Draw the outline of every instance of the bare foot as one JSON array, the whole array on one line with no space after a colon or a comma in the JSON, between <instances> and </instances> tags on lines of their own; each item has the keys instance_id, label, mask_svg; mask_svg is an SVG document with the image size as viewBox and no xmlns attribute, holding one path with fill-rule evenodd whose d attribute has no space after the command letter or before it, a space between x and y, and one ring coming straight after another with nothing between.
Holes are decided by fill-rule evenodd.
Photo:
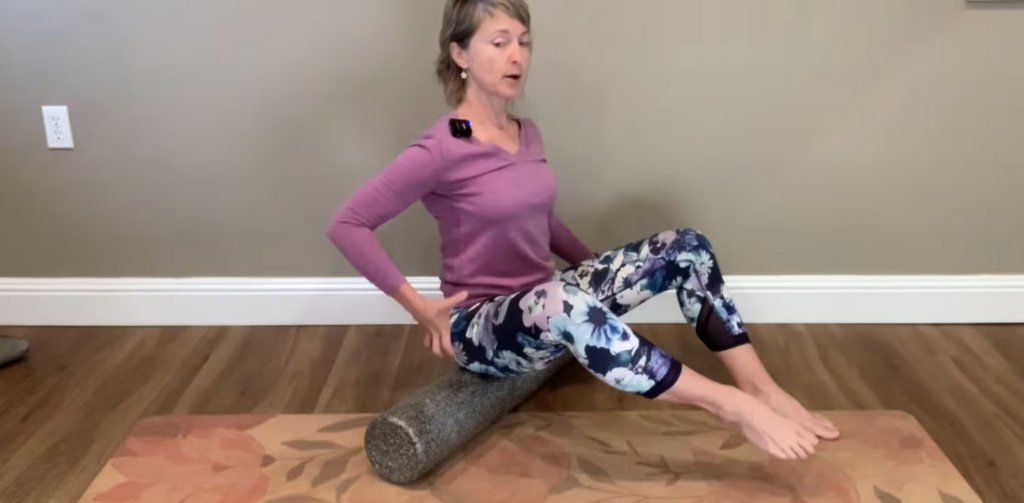
<instances>
[{"instance_id":1,"label":"bare foot","mask_svg":"<svg viewBox=\"0 0 1024 503\"><path fill-rule=\"evenodd\" d=\"M656 399L664 401L696 405L714 414L737 429L752 443L776 457L783 459L805 459L814 453L819 440L816 435L793 420L781 415L751 395L735 387L723 385L708 379L691 369L684 370L675 383Z\"/></svg>"},{"instance_id":2,"label":"bare foot","mask_svg":"<svg viewBox=\"0 0 1024 503\"><path fill-rule=\"evenodd\" d=\"M815 448L819 441L815 435L792 420L780 415L748 394L734 388L736 395L726 398L724 408L719 412L722 419L736 428L751 442L774 456L783 459L806 459L815 453Z\"/></svg>"},{"instance_id":3,"label":"bare foot","mask_svg":"<svg viewBox=\"0 0 1024 503\"><path fill-rule=\"evenodd\" d=\"M817 414L810 413L799 402L777 385L753 389L742 390L779 414L794 421L801 426L823 439L830 440L838 439L840 435L838 428L829 420Z\"/></svg>"}]
</instances>

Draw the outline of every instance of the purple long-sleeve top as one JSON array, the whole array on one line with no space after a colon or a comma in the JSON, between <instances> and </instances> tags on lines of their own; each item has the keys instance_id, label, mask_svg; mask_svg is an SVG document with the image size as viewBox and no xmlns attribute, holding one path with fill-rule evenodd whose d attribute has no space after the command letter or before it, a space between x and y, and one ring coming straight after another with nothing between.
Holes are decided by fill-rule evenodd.
<instances>
[{"instance_id":1,"label":"purple long-sleeve top","mask_svg":"<svg viewBox=\"0 0 1024 503\"><path fill-rule=\"evenodd\" d=\"M407 281L375 237L375 230L419 200L437 221L441 239L441 290L446 297L465 290L470 296L460 305L469 305L494 296L507 295L550 281L555 271L553 254L573 264L592 258L593 254L555 214L557 191L555 179L547 164L540 132L532 121L520 118L520 138L518 150L513 154L498 146L483 144L474 138L460 139L450 135L447 122L456 116L452 113L442 117L373 178L357 190L335 213L327 230L328 237L356 270L386 294L392 295Z\"/></svg>"}]
</instances>

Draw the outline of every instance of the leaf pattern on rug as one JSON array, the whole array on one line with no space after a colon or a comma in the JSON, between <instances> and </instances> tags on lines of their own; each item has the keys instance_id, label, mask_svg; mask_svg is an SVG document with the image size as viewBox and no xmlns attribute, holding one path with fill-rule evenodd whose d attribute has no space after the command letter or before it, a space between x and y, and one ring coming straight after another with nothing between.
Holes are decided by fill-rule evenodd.
<instances>
[{"instance_id":1,"label":"leaf pattern on rug","mask_svg":"<svg viewBox=\"0 0 1024 503\"><path fill-rule=\"evenodd\" d=\"M662 432L660 436L673 437L683 437L699 435L707 432L705 431L694 431L670 431Z\"/></svg>"},{"instance_id":2,"label":"leaf pattern on rug","mask_svg":"<svg viewBox=\"0 0 1024 503\"><path fill-rule=\"evenodd\" d=\"M631 453L635 456L639 458L641 455L637 448L635 446L630 440L626 440L626 443Z\"/></svg>"},{"instance_id":3,"label":"leaf pattern on rug","mask_svg":"<svg viewBox=\"0 0 1024 503\"><path fill-rule=\"evenodd\" d=\"M286 482L290 482L295 480L301 477L304 473L306 465L314 459L312 458L303 461L298 464L289 470L286 474Z\"/></svg>"},{"instance_id":4,"label":"leaf pattern on rug","mask_svg":"<svg viewBox=\"0 0 1024 503\"><path fill-rule=\"evenodd\" d=\"M876 497L880 503L902 503L901 499L883 490L877 486L874 486L874 492Z\"/></svg>"},{"instance_id":5,"label":"leaf pattern on rug","mask_svg":"<svg viewBox=\"0 0 1024 503\"><path fill-rule=\"evenodd\" d=\"M669 474L673 473L672 469L668 464L666 459L663 455L659 457L659 462L641 461L637 461L635 465L642 466L653 468L659 470L658 475L665 474Z\"/></svg>"},{"instance_id":6,"label":"leaf pattern on rug","mask_svg":"<svg viewBox=\"0 0 1024 503\"><path fill-rule=\"evenodd\" d=\"M819 460L801 466L788 463L765 463L733 453L759 454L739 432L725 425L715 426L710 415L646 410L598 420L576 415L535 417L528 415L511 417L499 426L498 444L503 450L484 467L467 451L452 459L453 467L471 467L469 481L454 475L439 493L431 488L432 477L417 487L404 487L412 498L419 490L424 501L472 501L480 486L475 485L480 474L507 477L510 462L529 463L535 472L508 481L505 491L527 502L583 497L589 501L640 503L641 493L686 494L699 485L713 501L745 501L742 496L759 487L789 489L795 501L808 496L808 490L824 499L902 503L911 493L901 485L887 483L904 469L908 478L925 484L924 474L897 462L879 479L879 461L892 463L892 459L866 459L859 465L836 460L833 452L823 451ZM267 481L254 481L251 503L340 503L374 495L381 482L374 477L362 447L351 441L363 426L372 423L373 417L345 415L295 426L286 424L258 432L246 458L236 463L234 451L222 455L215 449L207 462L210 476L229 477L241 462ZM122 451L129 459L116 458L110 463L135 469L131 458L163 459L178 452L174 438L163 437L171 430L165 423L149 425L148 436L134 438ZM928 503L966 503L955 494L977 501L969 488L961 485L950 467L935 465L936 475L926 485ZM123 481L118 475L113 486L94 500L111 503L133 501L149 488L150 483ZM903 423L881 417L897 425L876 434L875 430L859 435L885 444L881 447L852 445L851 452L869 450L883 452L903 433ZM857 477L866 489L836 489L821 493L821 480ZM190 431L189 442L197 442L212 434L182 422L181 431ZM904 428L925 439L915 424ZM739 479L750 482L749 487L732 483ZM206 442L213 446L234 446L230 443ZM935 486L935 480L944 480L942 487L946 492ZM484 452L495 455L488 443ZM562 470L549 476L551 469Z\"/></svg>"},{"instance_id":7,"label":"leaf pattern on rug","mask_svg":"<svg viewBox=\"0 0 1024 503\"><path fill-rule=\"evenodd\" d=\"M653 425L658 426L671 428L676 426L675 424L667 419L657 415L651 414L638 414L639 418Z\"/></svg>"},{"instance_id":8,"label":"leaf pattern on rug","mask_svg":"<svg viewBox=\"0 0 1024 503\"><path fill-rule=\"evenodd\" d=\"M746 439L742 434L734 433L724 440L720 446L718 450L730 450L738 448L746 443Z\"/></svg>"},{"instance_id":9,"label":"leaf pattern on rug","mask_svg":"<svg viewBox=\"0 0 1024 503\"><path fill-rule=\"evenodd\" d=\"M606 449L599 451L602 453L607 455L622 456L628 456L631 454L626 451L615 449Z\"/></svg>"},{"instance_id":10,"label":"leaf pattern on rug","mask_svg":"<svg viewBox=\"0 0 1024 503\"><path fill-rule=\"evenodd\" d=\"M583 487L579 480L574 477L570 475L564 479L557 485L551 489L550 494L553 495L558 495L563 494L576 488Z\"/></svg>"},{"instance_id":11,"label":"leaf pattern on rug","mask_svg":"<svg viewBox=\"0 0 1024 503\"><path fill-rule=\"evenodd\" d=\"M322 465L320 470L314 478L312 482L312 487L318 487L343 475L351 459L352 459L362 452L362 449L354 449L354 450L328 460Z\"/></svg>"},{"instance_id":12,"label":"leaf pattern on rug","mask_svg":"<svg viewBox=\"0 0 1024 503\"><path fill-rule=\"evenodd\" d=\"M594 462L578 456L577 461L580 467L589 477L598 482L611 484L612 480L610 474L603 468Z\"/></svg>"},{"instance_id":13,"label":"leaf pattern on rug","mask_svg":"<svg viewBox=\"0 0 1024 503\"><path fill-rule=\"evenodd\" d=\"M966 503L962 499L944 492L945 491L938 490L943 503Z\"/></svg>"},{"instance_id":14,"label":"leaf pattern on rug","mask_svg":"<svg viewBox=\"0 0 1024 503\"><path fill-rule=\"evenodd\" d=\"M337 433L359 428L368 425L375 418L372 416L344 420L333 423L320 428L316 432L325 433Z\"/></svg>"},{"instance_id":15,"label":"leaf pattern on rug","mask_svg":"<svg viewBox=\"0 0 1024 503\"><path fill-rule=\"evenodd\" d=\"M325 500L306 495L291 495L270 500L265 503L331 503Z\"/></svg>"},{"instance_id":16,"label":"leaf pattern on rug","mask_svg":"<svg viewBox=\"0 0 1024 503\"><path fill-rule=\"evenodd\" d=\"M340 503L342 497L355 483L359 479L361 475L355 475L348 478L341 482L337 487L335 493L335 497L336 503Z\"/></svg>"},{"instance_id":17,"label":"leaf pattern on rug","mask_svg":"<svg viewBox=\"0 0 1024 503\"><path fill-rule=\"evenodd\" d=\"M290 440L282 443L283 445L296 450L304 451L341 449L343 447L331 441L317 440Z\"/></svg>"},{"instance_id":18,"label":"leaf pattern on rug","mask_svg":"<svg viewBox=\"0 0 1024 503\"><path fill-rule=\"evenodd\" d=\"M678 423L691 428L704 431L714 431L722 428L721 427L677 413L670 416Z\"/></svg>"},{"instance_id":19,"label":"leaf pattern on rug","mask_svg":"<svg viewBox=\"0 0 1024 503\"><path fill-rule=\"evenodd\" d=\"M605 448L610 448L608 449L614 448L611 444L596 437L587 434L586 438L600 445Z\"/></svg>"}]
</instances>

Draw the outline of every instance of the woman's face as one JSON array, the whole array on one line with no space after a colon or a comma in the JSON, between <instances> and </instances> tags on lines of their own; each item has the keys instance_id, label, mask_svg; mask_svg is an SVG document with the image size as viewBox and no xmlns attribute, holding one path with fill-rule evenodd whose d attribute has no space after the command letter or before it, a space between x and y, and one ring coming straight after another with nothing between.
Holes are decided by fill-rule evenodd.
<instances>
[{"instance_id":1,"label":"woman's face","mask_svg":"<svg viewBox=\"0 0 1024 503\"><path fill-rule=\"evenodd\" d=\"M452 54L454 59L469 75L470 86L474 86L489 95L513 101L520 95L525 83L530 64L531 36L522 24L502 11L498 10L489 14L484 14L480 28L470 42L469 49L464 51L453 43Z\"/></svg>"}]
</instances>

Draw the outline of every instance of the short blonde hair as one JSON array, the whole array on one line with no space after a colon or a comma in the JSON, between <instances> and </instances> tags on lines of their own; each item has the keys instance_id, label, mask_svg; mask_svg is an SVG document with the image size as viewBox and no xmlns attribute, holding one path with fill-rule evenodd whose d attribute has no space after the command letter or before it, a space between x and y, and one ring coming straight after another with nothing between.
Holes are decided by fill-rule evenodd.
<instances>
[{"instance_id":1,"label":"short blonde hair","mask_svg":"<svg viewBox=\"0 0 1024 503\"><path fill-rule=\"evenodd\" d=\"M480 27L482 14L500 10L519 22L529 30L531 25L531 18L529 8L525 0L447 0L444 11L442 26L439 39L440 53L435 63L436 77L443 87L447 103L454 108L463 102L466 91L466 81L460 76L463 71L451 56L450 46L453 42L463 49L468 49L470 41Z\"/></svg>"}]
</instances>

